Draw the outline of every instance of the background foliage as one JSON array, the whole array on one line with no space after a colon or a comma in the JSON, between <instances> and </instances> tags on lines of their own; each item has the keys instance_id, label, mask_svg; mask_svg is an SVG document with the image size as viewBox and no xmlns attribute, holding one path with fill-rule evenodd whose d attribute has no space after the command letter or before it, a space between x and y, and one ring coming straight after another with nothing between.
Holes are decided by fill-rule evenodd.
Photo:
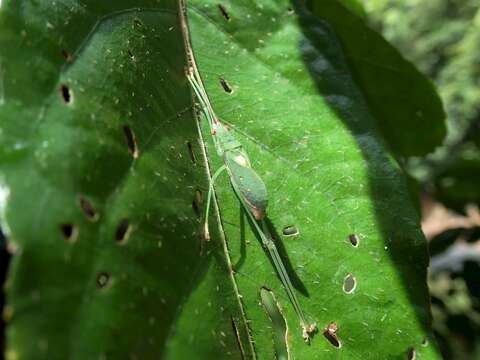
<instances>
[{"instance_id":1,"label":"background foliage","mask_svg":"<svg viewBox=\"0 0 480 360\"><path fill-rule=\"evenodd\" d=\"M480 29L480 3L475 0L407 0L403 1L381 0L366 0L364 4L370 23L389 40L409 59L434 81L442 98L447 112L448 136L444 143L434 154L421 158L408 159L406 166L410 173L419 183L423 198L424 228L431 241L430 250L432 256L430 281L436 330L446 359L478 359L480 355L480 294L478 285L479 263L479 226L478 205L480 201Z\"/></svg>"}]
</instances>

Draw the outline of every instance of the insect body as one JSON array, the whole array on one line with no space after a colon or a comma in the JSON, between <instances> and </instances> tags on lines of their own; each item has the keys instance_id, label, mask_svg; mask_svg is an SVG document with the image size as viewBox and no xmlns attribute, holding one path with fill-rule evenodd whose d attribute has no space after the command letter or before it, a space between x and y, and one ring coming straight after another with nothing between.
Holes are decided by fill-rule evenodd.
<instances>
[{"instance_id":1,"label":"insect body","mask_svg":"<svg viewBox=\"0 0 480 360\"><path fill-rule=\"evenodd\" d=\"M248 158L242 149L235 149L224 154L224 159L225 165L230 177L232 184L240 194L247 204L256 220L264 220L267 203L267 192L265 184L255 171L252 169Z\"/></svg>"},{"instance_id":2,"label":"insect body","mask_svg":"<svg viewBox=\"0 0 480 360\"><path fill-rule=\"evenodd\" d=\"M266 208L268 201L266 186L260 177L252 168L247 154L238 140L234 137L226 126L219 121L214 112L207 95L199 80L194 76L193 69L190 69L187 77L191 84L197 97L201 104L204 113L208 121L215 146L218 155L224 158L224 167L220 168L217 177L222 170L226 169L229 174L232 184L235 190L245 201L256 220L260 220L264 218ZM207 212L210 204L209 202L211 195L210 186L207 202Z\"/></svg>"},{"instance_id":3,"label":"insect body","mask_svg":"<svg viewBox=\"0 0 480 360\"><path fill-rule=\"evenodd\" d=\"M265 217L268 199L266 186L261 178L252 167L247 154L240 143L231 132L216 116L197 72L191 67L187 72L187 77L200 104L203 112L208 121L217 154L223 158L224 165L216 171L212 177L208 193L204 228L205 238L209 240L208 221L208 215L212 193L213 183L222 171L226 169L233 189L260 238L264 247L268 250L278 274L286 290L288 296L300 320L305 341L309 341L310 335L316 331L316 324L308 325L295 293L294 288L268 228Z\"/></svg>"}]
</instances>

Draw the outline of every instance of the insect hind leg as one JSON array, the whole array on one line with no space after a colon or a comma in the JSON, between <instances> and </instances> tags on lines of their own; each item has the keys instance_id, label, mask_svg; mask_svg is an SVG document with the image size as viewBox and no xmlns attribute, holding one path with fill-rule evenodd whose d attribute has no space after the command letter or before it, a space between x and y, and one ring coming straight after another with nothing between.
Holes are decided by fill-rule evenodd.
<instances>
[{"instance_id":1,"label":"insect hind leg","mask_svg":"<svg viewBox=\"0 0 480 360\"><path fill-rule=\"evenodd\" d=\"M211 179L209 185L206 208L204 224L204 237L206 241L210 240L210 236L208 224L209 215L209 211L211 204L211 200L213 192L213 189L214 183L220 174L226 169L226 165L222 165L214 174Z\"/></svg>"}]
</instances>

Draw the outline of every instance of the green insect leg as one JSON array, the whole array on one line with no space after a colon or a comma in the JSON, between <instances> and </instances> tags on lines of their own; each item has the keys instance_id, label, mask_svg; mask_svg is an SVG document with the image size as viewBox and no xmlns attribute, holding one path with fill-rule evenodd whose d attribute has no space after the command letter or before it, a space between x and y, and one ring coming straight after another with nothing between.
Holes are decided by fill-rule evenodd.
<instances>
[{"instance_id":1,"label":"green insect leg","mask_svg":"<svg viewBox=\"0 0 480 360\"><path fill-rule=\"evenodd\" d=\"M204 225L204 237L206 241L210 240L210 235L208 225L209 211L211 203L211 198L212 198L214 182L222 172L226 169L225 165L223 165L215 172L210 181L207 199L205 218Z\"/></svg>"}]
</instances>

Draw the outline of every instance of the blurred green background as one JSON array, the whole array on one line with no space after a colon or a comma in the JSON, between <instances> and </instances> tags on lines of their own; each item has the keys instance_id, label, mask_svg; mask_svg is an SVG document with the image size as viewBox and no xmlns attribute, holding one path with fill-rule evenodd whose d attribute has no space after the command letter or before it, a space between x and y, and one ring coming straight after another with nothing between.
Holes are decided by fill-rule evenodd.
<instances>
[{"instance_id":1,"label":"blurred green background","mask_svg":"<svg viewBox=\"0 0 480 360\"><path fill-rule=\"evenodd\" d=\"M405 167L411 178L415 196L421 199L423 229L429 239L431 259L429 284L431 292L435 331L445 359L480 359L480 214L478 208L480 198L480 0L364 0L364 15L371 26L381 33L426 75L435 83L443 101L447 115L448 135L443 145L427 157L403 159Z\"/></svg>"}]
</instances>

